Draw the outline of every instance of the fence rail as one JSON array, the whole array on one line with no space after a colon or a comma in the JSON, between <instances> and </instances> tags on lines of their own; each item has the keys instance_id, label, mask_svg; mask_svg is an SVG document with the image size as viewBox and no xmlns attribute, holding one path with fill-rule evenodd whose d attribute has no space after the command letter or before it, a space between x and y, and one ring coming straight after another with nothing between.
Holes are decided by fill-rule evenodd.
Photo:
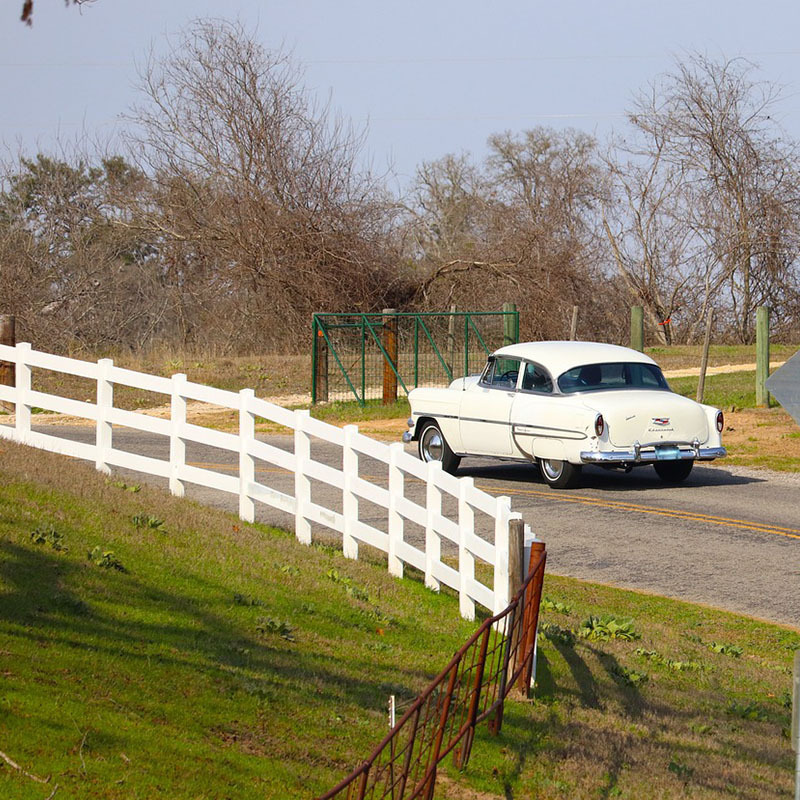
<instances>
[{"instance_id":1,"label":"fence rail","mask_svg":"<svg viewBox=\"0 0 800 800\"><path fill-rule=\"evenodd\" d=\"M15 365L17 386L0 386L0 401L15 405L15 425L0 424L0 438L94 462L98 470L108 473L115 466L166 478L173 494L183 496L186 484L192 483L238 496L239 517L254 522L257 502L293 515L297 539L309 545L315 525L340 533L344 555L356 559L361 542L387 553L389 573L401 577L407 564L424 573L426 585L435 590L444 584L459 592L461 615L473 620L477 603L496 614L508 605L509 521L521 516L512 512L509 497L494 497L476 488L470 478L456 478L442 471L440 463L425 463L405 452L401 443L387 445L360 434L354 425L341 429L310 417L308 410L291 411L256 397L252 389L231 392L191 382L181 373L165 378L118 367L109 359L87 362L33 350L29 344L0 345L0 360ZM83 377L96 383L96 402L86 402L35 391L32 377L38 368ZM33 408L57 411L95 424L95 443L78 442L32 428ZM114 407L114 386L118 384L163 394L171 409L166 419ZM238 433L222 432L188 422L187 403L195 400L238 412ZM159 436L169 443L169 457L165 459L133 453L115 446L115 428L119 426ZM187 443L199 443L238 454L238 475L186 463ZM255 438L256 418L269 420L292 431L293 448L290 452ZM256 479L257 467L265 464L294 475L293 494ZM312 441L320 440L341 449L341 470L312 458ZM318 483L336 488L342 509L330 508L316 501L311 488ZM359 462L361 456L378 463L384 471L380 482L362 473ZM475 579L476 559L493 566L492 586ZM480 537L476 530L476 513L489 518L494 541ZM411 524L424 531L425 549L414 546L404 533ZM409 489L416 482L424 483L424 501L414 500ZM384 518L376 523L374 509L362 514L359 506L368 504L383 510ZM450 546L458 562L454 565L443 560L443 545Z\"/></svg>"},{"instance_id":2,"label":"fence rail","mask_svg":"<svg viewBox=\"0 0 800 800\"><path fill-rule=\"evenodd\" d=\"M505 698L515 689L524 695L531 684L539 609L546 556L543 543L533 543L528 574L520 590L502 612L485 621L439 675L417 699L399 722L360 766L319 800L409 800L433 797L438 764L452 751L457 768L464 768L470 756L476 725L488 719L490 732L497 734L501 728Z\"/></svg>"}]
</instances>

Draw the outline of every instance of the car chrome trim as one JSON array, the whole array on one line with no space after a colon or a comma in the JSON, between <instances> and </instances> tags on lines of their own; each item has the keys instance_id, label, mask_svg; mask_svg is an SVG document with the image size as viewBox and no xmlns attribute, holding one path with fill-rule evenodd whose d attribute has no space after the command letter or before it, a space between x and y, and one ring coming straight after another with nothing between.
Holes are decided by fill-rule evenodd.
<instances>
[{"instance_id":1,"label":"car chrome trim","mask_svg":"<svg viewBox=\"0 0 800 800\"><path fill-rule=\"evenodd\" d=\"M408 444L413 441L413 436L411 432L409 431L405 431L402 436L402 439L403 443Z\"/></svg>"},{"instance_id":2,"label":"car chrome trim","mask_svg":"<svg viewBox=\"0 0 800 800\"><path fill-rule=\"evenodd\" d=\"M698 446L684 444L680 445L672 444L678 451L677 456L670 459L659 458L654 444L640 446L638 442L633 445L633 450L617 451L582 451L580 455L581 461L588 464L629 463L652 463L665 460L712 460L726 456L728 451L723 447L702 448ZM668 447L670 443L659 443L659 447Z\"/></svg>"},{"instance_id":3,"label":"car chrome trim","mask_svg":"<svg viewBox=\"0 0 800 800\"><path fill-rule=\"evenodd\" d=\"M517 423L510 423L515 432L521 435L531 435L538 436L542 438L560 438L565 435L563 438L577 439L583 439L587 438L587 434L577 430ZM538 433L541 431L546 431L550 433Z\"/></svg>"}]
</instances>

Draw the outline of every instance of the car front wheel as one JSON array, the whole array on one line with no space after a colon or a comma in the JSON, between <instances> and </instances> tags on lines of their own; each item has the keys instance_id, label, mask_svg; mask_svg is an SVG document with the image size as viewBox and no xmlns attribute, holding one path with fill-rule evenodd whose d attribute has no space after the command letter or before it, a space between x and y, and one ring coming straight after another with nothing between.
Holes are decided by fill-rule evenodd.
<instances>
[{"instance_id":1,"label":"car front wheel","mask_svg":"<svg viewBox=\"0 0 800 800\"><path fill-rule=\"evenodd\" d=\"M567 461L548 459L538 459L539 468L543 478L550 487L557 489L569 489L578 487L580 483L581 473L581 465L574 465Z\"/></svg>"},{"instance_id":2,"label":"car front wheel","mask_svg":"<svg viewBox=\"0 0 800 800\"><path fill-rule=\"evenodd\" d=\"M453 475L460 464L461 458L453 453L446 441L437 423L431 421L424 424L419 437L418 446L420 459L426 462L437 461L441 462L443 470Z\"/></svg>"},{"instance_id":3,"label":"car front wheel","mask_svg":"<svg viewBox=\"0 0 800 800\"><path fill-rule=\"evenodd\" d=\"M688 477L692 470L694 462L693 460L680 460L678 461L669 461L657 462L653 465L658 476L665 482L675 484L682 482Z\"/></svg>"}]
</instances>

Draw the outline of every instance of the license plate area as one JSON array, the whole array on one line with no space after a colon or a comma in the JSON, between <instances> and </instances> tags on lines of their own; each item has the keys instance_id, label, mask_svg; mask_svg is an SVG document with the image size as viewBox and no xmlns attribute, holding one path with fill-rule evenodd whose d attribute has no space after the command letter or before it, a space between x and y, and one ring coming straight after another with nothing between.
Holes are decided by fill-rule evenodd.
<instances>
[{"instance_id":1,"label":"license plate area","mask_svg":"<svg viewBox=\"0 0 800 800\"><path fill-rule=\"evenodd\" d=\"M669 445L663 445L661 446L655 446L655 452L656 460L678 460L680 457L680 447Z\"/></svg>"}]
</instances>

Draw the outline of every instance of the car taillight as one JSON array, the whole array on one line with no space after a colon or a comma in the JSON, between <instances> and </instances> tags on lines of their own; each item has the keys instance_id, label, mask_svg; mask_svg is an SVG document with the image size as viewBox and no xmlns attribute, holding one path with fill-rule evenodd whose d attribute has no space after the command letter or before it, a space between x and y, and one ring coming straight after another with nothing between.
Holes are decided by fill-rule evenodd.
<instances>
[{"instance_id":1,"label":"car taillight","mask_svg":"<svg viewBox=\"0 0 800 800\"><path fill-rule=\"evenodd\" d=\"M717 431L721 433L724 428L724 417L723 413L720 409L716 415L716 427Z\"/></svg>"},{"instance_id":2,"label":"car taillight","mask_svg":"<svg viewBox=\"0 0 800 800\"><path fill-rule=\"evenodd\" d=\"M602 414L597 414L595 421L594 426L597 437L602 437L605 427L605 423Z\"/></svg>"}]
</instances>

